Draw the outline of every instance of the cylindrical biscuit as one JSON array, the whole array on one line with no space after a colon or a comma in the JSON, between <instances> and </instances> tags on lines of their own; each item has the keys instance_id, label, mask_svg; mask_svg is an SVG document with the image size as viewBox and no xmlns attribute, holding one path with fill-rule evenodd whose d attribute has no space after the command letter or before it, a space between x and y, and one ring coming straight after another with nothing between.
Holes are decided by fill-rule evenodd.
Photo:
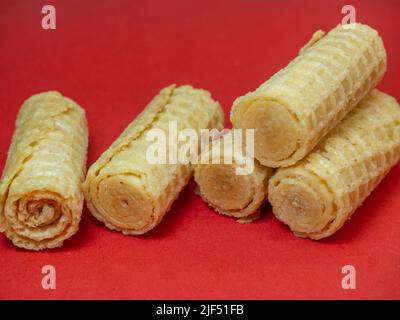
<instances>
[{"instance_id":1,"label":"cylindrical biscuit","mask_svg":"<svg viewBox=\"0 0 400 320\"><path fill-rule=\"evenodd\" d=\"M400 107L394 98L377 90L372 90L343 121L326 136L308 156L292 167L279 169L271 179L269 185L269 198L274 212L278 219L287 224L297 236L319 239L330 236L338 230L379 183L390 170L400 160Z\"/></svg>"},{"instance_id":2,"label":"cylindrical biscuit","mask_svg":"<svg viewBox=\"0 0 400 320\"><path fill-rule=\"evenodd\" d=\"M34 95L25 101L17 117L15 130L0 184L0 228L15 245L26 249L37 250L48 248L60 247L64 241L78 231L84 199L81 184L84 180L85 172L88 138L87 124L84 111L73 101L57 92L48 92Z\"/></svg>"},{"instance_id":3,"label":"cylindrical biscuit","mask_svg":"<svg viewBox=\"0 0 400 320\"><path fill-rule=\"evenodd\" d=\"M176 121L178 130L189 128L195 129L199 136L202 128L223 128L224 115L219 103L213 100L208 92L188 86L175 87L170 86L163 89L150 103L146 108L125 130L122 134L100 158L90 167L84 184L85 196L88 206L93 215L111 229L120 231L129 235L137 235L145 233L155 227L161 220L192 175L193 169L191 164L151 164L146 157L146 153L151 143L146 138L146 134L150 129L157 128L169 135L169 121Z\"/></svg>"},{"instance_id":4,"label":"cylindrical biscuit","mask_svg":"<svg viewBox=\"0 0 400 320\"><path fill-rule=\"evenodd\" d=\"M195 166L195 172L194 176L199 188L200 197L219 213L237 218L241 218L256 214L267 196L268 182L273 172L272 168L261 166L254 158L250 159L251 155L246 155L245 147L238 149L233 146L232 130L231 131L213 143L212 148L208 149L202 156L203 159L207 159L207 163L200 163ZM253 170L244 174L240 174L237 169L244 166L246 158L254 164Z\"/></svg>"},{"instance_id":5,"label":"cylindrical biscuit","mask_svg":"<svg viewBox=\"0 0 400 320\"><path fill-rule=\"evenodd\" d=\"M299 55L285 68L281 70L255 90L239 98L234 102L231 114L231 120L235 128L255 128L255 156L263 165L271 167L282 167L291 165L304 158L327 133L340 122L367 93L376 86L383 76L386 69L386 52L382 41L377 32L368 26L359 23L345 26L339 25L324 36L321 31L316 33L310 43L301 50Z\"/></svg>"}]
</instances>

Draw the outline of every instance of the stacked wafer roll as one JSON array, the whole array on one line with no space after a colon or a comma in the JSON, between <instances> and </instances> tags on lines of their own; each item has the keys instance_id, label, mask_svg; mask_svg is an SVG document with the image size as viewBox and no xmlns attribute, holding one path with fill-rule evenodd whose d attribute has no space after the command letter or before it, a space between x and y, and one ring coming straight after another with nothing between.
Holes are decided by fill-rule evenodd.
<instances>
[{"instance_id":1,"label":"stacked wafer roll","mask_svg":"<svg viewBox=\"0 0 400 320\"><path fill-rule=\"evenodd\" d=\"M151 164L146 156L152 143L146 139L146 134L152 129L159 129L168 136L170 131L169 126L171 121L176 122L178 130L190 128L195 130L200 137L200 129L211 128L222 129L224 118L223 112L219 104L211 98L210 94L206 91L186 86L177 87L169 86L161 91L150 103L142 113L134 120L111 146L90 168L84 185L85 195L88 207L94 216L110 228L131 235L143 234L156 226L161 220L190 178L193 172L192 165L179 163Z\"/></svg>"},{"instance_id":2,"label":"stacked wafer roll","mask_svg":"<svg viewBox=\"0 0 400 320\"><path fill-rule=\"evenodd\" d=\"M377 90L372 90L359 104L337 127L333 129L321 143L304 159L291 167L279 169L269 183L269 197L275 214L279 219L290 227L297 236L320 239L331 235L337 231L359 206L390 170L400 159L400 107L394 98Z\"/></svg>"},{"instance_id":3,"label":"stacked wafer roll","mask_svg":"<svg viewBox=\"0 0 400 320\"><path fill-rule=\"evenodd\" d=\"M326 35L320 31L315 34L308 44L301 49L297 58L254 91L236 100L231 113L231 120L237 128L255 128L255 156L262 164L274 167L280 167L269 181L268 196L277 218L289 226L296 235L316 239L327 237L335 233L355 211L389 171L400 159L400 108L395 99L377 90L372 90L381 79L386 69L386 53L381 39L376 31L365 25L354 24L349 26L338 26Z\"/></svg>"},{"instance_id":4,"label":"stacked wafer roll","mask_svg":"<svg viewBox=\"0 0 400 320\"><path fill-rule=\"evenodd\" d=\"M84 200L81 185L84 179L88 138L87 125L84 112L76 103L57 92L49 92L35 95L25 101L18 115L15 130L0 184L0 228L15 245L26 249L37 250L62 246L64 240L76 233L78 229Z\"/></svg>"},{"instance_id":5,"label":"stacked wafer roll","mask_svg":"<svg viewBox=\"0 0 400 320\"><path fill-rule=\"evenodd\" d=\"M267 195L267 188L262 186L268 183L271 170L267 167L280 167L292 165L307 155L323 137L345 117L357 104L381 79L386 69L386 53L381 39L376 31L365 25L355 24L350 27L338 26L326 35L323 31L317 31L309 42L300 51L298 56L288 66L277 73L254 91L236 99L231 110L231 118L234 128L255 129L254 152L257 159L254 171L246 177L238 177L233 169L234 165L218 165L212 164L197 166L195 176L202 197L219 212L239 216L253 213L262 203L261 198ZM224 186L229 185L231 192L225 191ZM251 193L257 201L249 201ZM216 175L221 179L220 183L216 182ZM256 194L251 190L257 190Z\"/></svg>"},{"instance_id":6,"label":"stacked wafer roll","mask_svg":"<svg viewBox=\"0 0 400 320\"><path fill-rule=\"evenodd\" d=\"M246 153L245 143L236 146L234 134L240 134L240 142L242 142L242 130L237 131L230 131L217 139L213 143L202 155L198 165L195 166L195 179L199 187L199 192L202 198L219 213L238 218L242 218L256 215L260 206L265 200L268 188L268 181L272 174L273 169L262 166L252 157L252 152Z\"/></svg>"},{"instance_id":7,"label":"stacked wafer roll","mask_svg":"<svg viewBox=\"0 0 400 320\"><path fill-rule=\"evenodd\" d=\"M386 54L383 43L377 32L368 26L359 23L345 26L339 25L326 35L321 32L317 32L309 44L302 49L299 54L288 66L277 73L255 90L237 99L234 103L231 113L231 121L236 128L255 128L255 156L263 165L273 167L289 166L304 158L324 136L344 118L370 90L374 88L381 79L386 69Z\"/></svg>"}]
</instances>

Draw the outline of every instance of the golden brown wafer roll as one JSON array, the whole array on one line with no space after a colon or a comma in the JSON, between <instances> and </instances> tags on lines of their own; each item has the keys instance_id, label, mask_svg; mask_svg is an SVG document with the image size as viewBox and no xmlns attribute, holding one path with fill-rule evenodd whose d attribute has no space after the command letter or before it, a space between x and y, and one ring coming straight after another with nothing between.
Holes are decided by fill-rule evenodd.
<instances>
[{"instance_id":1,"label":"golden brown wafer roll","mask_svg":"<svg viewBox=\"0 0 400 320\"><path fill-rule=\"evenodd\" d=\"M377 32L368 26L356 23L345 28L341 24L324 36L322 32L317 32L308 44L302 48L299 55L285 68L281 70L255 90L237 99L234 103L231 113L231 120L235 128L255 128L255 157L264 165L271 167L279 167L292 165L307 155L321 139L327 133L341 121L345 116L381 79L386 69L386 54L383 43Z\"/></svg>"},{"instance_id":2,"label":"golden brown wafer roll","mask_svg":"<svg viewBox=\"0 0 400 320\"><path fill-rule=\"evenodd\" d=\"M193 128L200 134L200 128L222 128L224 119L223 111L218 103L211 98L210 94L206 91L186 86L177 87L170 86L163 89L150 103L146 108L125 130L122 134L100 158L90 167L84 186L86 200L89 208L93 215L111 229L117 230L130 235L142 234L154 228L161 220L190 178L193 172L192 165L188 164L151 164L146 157L148 149L152 143L146 139L146 133L151 129L157 128L169 135L169 127L170 121L176 121L178 130Z\"/></svg>"},{"instance_id":3,"label":"golden brown wafer roll","mask_svg":"<svg viewBox=\"0 0 400 320\"><path fill-rule=\"evenodd\" d=\"M84 111L73 101L57 92L48 92L34 95L25 101L17 117L15 130L0 184L0 228L16 246L33 250L58 247L62 245L64 240L76 233L78 229L84 200L81 184L84 180L88 139L87 124Z\"/></svg>"},{"instance_id":4,"label":"golden brown wafer roll","mask_svg":"<svg viewBox=\"0 0 400 320\"><path fill-rule=\"evenodd\" d=\"M307 157L292 167L279 169L271 179L269 185L269 199L276 217L289 226L296 235L316 239L327 237L335 233L362 203L390 170L400 160L400 108L395 99L377 90L372 90L342 122L327 135Z\"/></svg>"},{"instance_id":5,"label":"golden brown wafer roll","mask_svg":"<svg viewBox=\"0 0 400 320\"><path fill-rule=\"evenodd\" d=\"M234 148L233 143L232 130L215 142L202 156L203 159L208 159L207 163L200 163L195 166L195 172L194 176L199 188L200 197L219 213L238 218L247 217L258 213L259 208L266 198L268 187L268 181L274 169L262 166L257 161L246 154L244 148ZM237 169L246 166L246 162L252 166L248 165L248 169L241 174Z\"/></svg>"}]
</instances>

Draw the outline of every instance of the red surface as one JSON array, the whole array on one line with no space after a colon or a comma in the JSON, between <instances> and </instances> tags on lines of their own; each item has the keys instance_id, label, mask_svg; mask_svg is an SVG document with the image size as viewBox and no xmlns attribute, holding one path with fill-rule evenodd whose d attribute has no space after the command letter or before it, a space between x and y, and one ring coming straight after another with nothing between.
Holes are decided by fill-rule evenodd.
<instances>
[{"instance_id":1,"label":"red surface","mask_svg":"<svg viewBox=\"0 0 400 320\"><path fill-rule=\"evenodd\" d=\"M214 1L124 1L120 0L94 1L85 0L51 1L57 8L57 31L41 30L41 8L47 1L0 0L0 168L4 165L16 115L23 100L37 92L55 89L72 98L86 109L90 127L89 165L100 155L161 88L171 83L189 84L210 90L222 104L227 114L234 98L253 89L292 59L317 28L330 29L342 20L341 8L346 1ZM318 242L296 238L274 218L269 207L264 206L262 219L252 224L242 225L231 219L217 215L195 195L193 181L181 195L160 225L143 237L129 237L106 229L85 210L79 233L67 241L62 249L37 253L16 249L2 234L0 238L0 299L17 298L130 298L135 299L162 298L256 299L279 298L400 298L400 167L397 166L343 228L331 238ZM388 54L388 70L380 88L400 99L400 40L400 1L383 1L351 1L357 10L357 20L376 27L384 39ZM57 289L48 291L41 289L41 267L46 264L55 265L57 272ZM355 265L357 272L357 290L341 289L341 267L346 264Z\"/></svg>"}]
</instances>

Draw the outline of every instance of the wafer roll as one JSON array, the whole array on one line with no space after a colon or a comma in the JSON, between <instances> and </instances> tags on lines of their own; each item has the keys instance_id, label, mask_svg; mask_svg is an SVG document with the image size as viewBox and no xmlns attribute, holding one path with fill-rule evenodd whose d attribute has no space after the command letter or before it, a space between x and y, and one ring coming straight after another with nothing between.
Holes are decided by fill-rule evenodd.
<instances>
[{"instance_id":1,"label":"wafer roll","mask_svg":"<svg viewBox=\"0 0 400 320\"><path fill-rule=\"evenodd\" d=\"M327 237L335 233L362 203L390 170L400 160L400 108L395 99L377 90L373 90L370 94L366 96L354 110L335 128L325 138L307 157L292 167L279 169L269 182L269 199L273 207L274 212L278 219L287 224L296 235L316 239Z\"/></svg>"},{"instance_id":2,"label":"wafer roll","mask_svg":"<svg viewBox=\"0 0 400 320\"><path fill-rule=\"evenodd\" d=\"M195 172L194 176L199 188L199 193L203 200L216 210L216 212L226 215L238 218L253 216L257 214L260 207L266 198L268 187L268 181L274 169L262 166L253 158L245 153L245 147L237 148L234 145L231 131L213 143L212 147L206 150L202 157L204 161L195 166ZM239 167L243 169L243 172L238 171Z\"/></svg>"},{"instance_id":3,"label":"wafer roll","mask_svg":"<svg viewBox=\"0 0 400 320\"><path fill-rule=\"evenodd\" d=\"M345 27L339 25L325 36L321 31L317 32L308 44L302 48L299 55L285 68L281 70L264 83L256 90L238 98L234 103L231 113L231 120L235 128L255 128L255 156L263 165L271 167L282 167L291 165L305 157L324 136L344 118L371 89L375 87L382 77L386 69L386 54L383 43L377 32L368 26L356 23Z\"/></svg>"},{"instance_id":4,"label":"wafer roll","mask_svg":"<svg viewBox=\"0 0 400 320\"><path fill-rule=\"evenodd\" d=\"M15 130L0 184L0 228L15 245L26 249L37 250L48 248L60 247L64 240L76 233L78 229L84 200L81 185L84 179L88 139L87 124L84 112L76 103L57 92L49 92L34 95L25 101L17 117Z\"/></svg>"},{"instance_id":5,"label":"wafer roll","mask_svg":"<svg viewBox=\"0 0 400 320\"><path fill-rule=\"evenodd\" d=\"M155 227L161 220L192 175L193 169L191 164L151 164L146 157L148 149L152 143L146 139L146 133L151 129L157 128L169 135L169 121L176 121L178 130L189 128L195 129L199 135L202 128L222 128L224 115L220 105L212 99L207 91L195 89L190 86L170 86L163 89L150 103L146 108L125 130L122 134L89 169L84 186L86 200L89 208L93 215L111 229L117 230L129 235L137 235L145 233Z\"/></svg>"}]
</instances>

